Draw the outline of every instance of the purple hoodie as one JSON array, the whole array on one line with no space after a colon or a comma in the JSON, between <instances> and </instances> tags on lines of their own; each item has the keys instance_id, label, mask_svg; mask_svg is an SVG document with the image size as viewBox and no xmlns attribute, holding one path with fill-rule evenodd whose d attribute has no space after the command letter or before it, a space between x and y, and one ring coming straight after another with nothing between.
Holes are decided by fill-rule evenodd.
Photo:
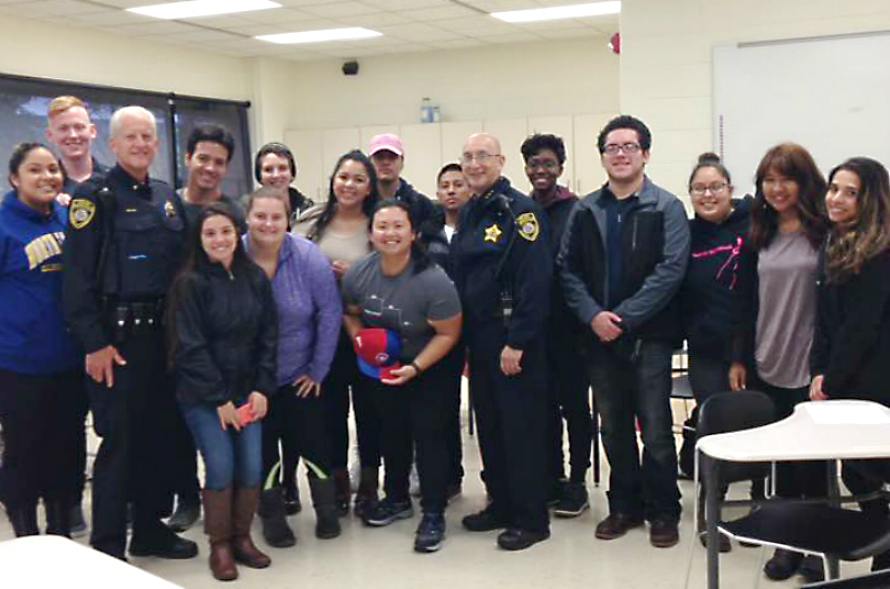
<instances>
[{"instance_id":1,"label":"purple hoodie","mask_svg":"<svg viewBox=\"0 0 890 589\"><path fill-rule=\"evenodd\" d=\"M277 270L272 282L274 296L277 304L279 321L278 367L278 386L293 384L298 377L307 374L319 384L327 374L335 352L342 322L342 305L337 284L329 262L316 245L302 237L286 234L280 250ZM249 235L244 235L243 240L245 248L249 253Z\"/></svg>"}]
</instances>

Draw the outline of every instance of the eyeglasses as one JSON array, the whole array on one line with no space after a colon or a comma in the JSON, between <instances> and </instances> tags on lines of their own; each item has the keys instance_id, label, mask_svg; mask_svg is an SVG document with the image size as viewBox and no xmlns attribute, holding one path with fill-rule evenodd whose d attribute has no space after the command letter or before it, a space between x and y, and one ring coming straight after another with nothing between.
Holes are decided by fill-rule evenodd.
<instances>
[{"instance_id":1,"label":"eyeglasses","mask_svg":"<svg viewBox=\"0 0 890 589\"><path fill-rule=\"evenodd\" d=\"M709 190L713 195L724 190L729 185L725 182L714 182L710 184L695 184L690 187L689 193L694 196L702 196Z\"/></svg>"},{"instance_id":2,"label":"eyeglasses","mask_svg":"<svg viewBox=\"0 0 890 589\"><path fill-rule=\"evenodd\" d=\"M526 168L529 170L543 169L547 171L552 172L558 170L560 165L558 162L551 160L546 160L542 161L533 159L529 159L526 164Z\"/></svg>"},{"instance_id":3,"label":"eyeglasses","mask_svg":"<svg viewBox=\"0 0 890 589\"><path fill-rule=\"evenodd\" d=\"M630 143L618 144L607 144L604 148L604 152L609 155L616 155L620 152L624 152L626 154L633 154L638 153L641 149L641 145L638 143L628 142Z\"/></svg>"},{"instance_id":4,"label":"eyeglasses","mask_svg":"<svg viewBox=\"0 0 890 589\"><path fill-rule=\"evenodd\" d=\"M474 161L478 163L483 164L487 162L491 158L500 157L500 154L490 154L483 152L477 153L463 153L461 157L461 163L465 164L469 164Z\"/></svg>"}]
</instances>

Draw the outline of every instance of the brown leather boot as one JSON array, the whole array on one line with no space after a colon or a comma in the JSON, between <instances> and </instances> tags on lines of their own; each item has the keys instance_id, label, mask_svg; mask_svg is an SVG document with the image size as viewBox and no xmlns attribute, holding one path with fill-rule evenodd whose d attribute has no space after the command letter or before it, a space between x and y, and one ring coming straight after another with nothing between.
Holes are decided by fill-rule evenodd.
<instances>
[{"instance_id":1,"label":"brown leather boot","mask_svg":"<svg viewBox=\"0 0 890 589\"><path fill-rule=\"evenodd\" d=\"M237 562L251 568L267 568L271 563L271 559L254 545L250 535L251 527L259 498L259 489L236 489L234 493L233 538L232 542L234 557Z\"/></svg>"},{"instance_id":2,"label":"brown leather boot","mask_svg":"<svg viewBox=\"0 0 890 589\"><path fill-rule=\"evenodd\" d=\"M237 580L238 574L231 543L233 526L232 513L232 488L220 491L208 490L202 491L204 510L205 530L209 537L210 549L209 565L215 579L222 581Z\"/></svg>"}]
</instances>

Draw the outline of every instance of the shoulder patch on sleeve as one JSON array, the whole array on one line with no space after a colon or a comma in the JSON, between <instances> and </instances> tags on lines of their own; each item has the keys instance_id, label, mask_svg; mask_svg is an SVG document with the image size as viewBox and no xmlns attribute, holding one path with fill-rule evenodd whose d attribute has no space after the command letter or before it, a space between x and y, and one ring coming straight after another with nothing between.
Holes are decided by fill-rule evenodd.
<instances>
[{"instance_id":1,"label":"shoulder patch on sleeve","mask_svg":"<svg viewBox=\"0 0 890 589\"><path fill-rule=\"evenodd\" d=\"M519 228L519 235L528 241L532 242L536 241L540 233L540 227L539 222L536 216L533 212L522 213L517 219L517 221Z\"/></svg>"},{"instance_id":2,"label":"shoulder patch on sleeve","mask_svg":"<svg viewBox=\"0 0 890 589\"><path fill-rule=\"evenodd\" d=\"M69 222L74 229L79 230L89 225L95 217L96 209L96 205L91 201L80 198L72 200L69 210Z\"/></svg>"}]
</instances>

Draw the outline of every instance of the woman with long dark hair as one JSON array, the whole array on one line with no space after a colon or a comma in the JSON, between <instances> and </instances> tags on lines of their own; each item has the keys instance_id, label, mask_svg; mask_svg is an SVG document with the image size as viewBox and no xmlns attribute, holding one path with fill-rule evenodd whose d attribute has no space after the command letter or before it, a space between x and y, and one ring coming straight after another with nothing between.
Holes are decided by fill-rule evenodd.
<instances>
[{"instance_id":1,"label":"woman with long dark hair","mask_svg":"<svg viewBox=\"0 0 890 589\"><path fill-rule=\"evenodd\" d=\"M327 429L331 439L332 463L339 515L344 516L348 513L351 488L347 466L349 443L348 421L350 390L355 414L361 472L354 509L359 516L376 503L379 483L380 449L380 417L369 395L366 381L359 375L351 339L344 329L341 333L331 369L322 386L327 418ZM316 244L330 261L331 269L339 282L351 265L371 252L369 227L372 213L378 201L377 180L375 169L370 159L360 151L355 150L342 155L337 161L330 182L328 201L306 212L294 228L295 233L305 236Z\"/></svg>"},{"instance_id":2,"label":"woman with long dark hair","mask_svg":"<svg viewBox=\"0 0 890 589\"><path fill-rule=\"evenodd\" d=\"M826 184L811 155L800 145L785 143L771 148L761 160L756 173L756 194L752 205L750 234L742 254L734 303L733 360L730 370L730 384L733 390L748 388L766 393L774 402L778 419L791 415L796 404L808 400L810 379L809 359L815 325L817 258L826 229L823 205ZM826 492L824 465L810 463L780 465L777 481L779 495L785 497L824 496ZM799 572L812 581L822 576L821 560L779 548L765 566L764 571L771 580L783 580Z\"/></svg>"},{"instance_id":3,"label":"woman with long dark hair","mask_svg":"<svg viewBox=\"0 0 890 589\"><path fill-rule=\"evenodd\" d=\"M279 333L277 382L278 394L270 402L269 413L263 427L263 477L269 480L279 461L279 443L304 458L317 519L316 536L325 540L340 535L340 526L336 513L330 463L330 443L326 428L321 384L328 373L335 351L342 322L342 307L337 285L328 261L316 245L304 238L287 233L289 203L285 195L264 186L250 195L247 214L248 233L242 239L250 258L262 268L271 281L278 311ZM272 476L270 487L262 492L260 515L265 539L272 547L292 546L297 540L286 521L282 493ZM285 453L284 460L296 460Z\"/></svg>"},{"instance_id":4,"label":"woman with long dark hair","mask_svg":"<svg viewBox=\"0 0 890 589\"><path fill-rule=\"evenodd\" d=\"M421 245L407 205L394 199L379 204L372 217L371 230L374 253L354 264L343 279L343 293L346 310L343 320L355 346L363 374L371 378L371 393L382 418L382 446L386 464L385 499L363 515L365 525L379 527L414 515L409 490L409 474L415 447L422 499L423 517L418 527L414 547L417 552L432 552L441 548L445 532L444 514L450 468L447 434L451 402L448 366L442 361L458 340L462 324L460 301L455 287L442 269L431 262ZM378 346L386 342L385 352Z\"/></svg>"},{"instance_id":5,"label":"woman with long dark hair","mask_svg":"<svg viewBox=\"0 0 890 589\"><path fill-rule=\"evenodd\" d=\"M831 227L824 249L818 285L818 316L811 358L812 379L809 394L813 401L829 399L866 399L890 406L890 371L886 365L890 354L890 179L884 165L870 158L854 157L834 168L829 175L825 203ZM843 461L844 484L857 495L878 491L890 478L890 461L884 460ZM860 502L861 509L879 521L890 516L887 499L877 499ZM872 570L890 568L890 554L884 552L873 559Z\"/></svg>"},{"instance_id":6,"label":"woman with long dark hair","mask_svg":"<svg viewBox=\"0 0 890 589\"><path fill-rule=\"evenodd\" d=\"M258 501L262 479L262 421L267 411L268 398L276 392L276 362L278 330L276 307L271 285L263 271L248 258L241 243L235 215L227 205L212 204L202 212L187 263L172 286L167 321L175 367L177 400L205 464L205 482L202 496L205 514L205 528L211 542L210 567L215 578L225 580L237 579L236 561L252 568L266 568L272 561L251 542L250 529Z\"/></svg>"},{"instance_id":7,"label":"woman with long dark hair","mask_svg":"<svg viewBox=\"0 0 890 589\"><path fill-rule=\"evenodd\" d=\"M82 356L66 327L61 309L62 253L67 210L55 202L64 184L64 174L56 157L47 147L37 143L22 143L15 148L9 161L9 181L13 188L3 199L0 211L0 330L0 418L5 446L0 474L0 501L4 504L16 536L38 535L37 504L42 499L45 507L47 533L70 536L69 511L77 503L79 474L82 470L77 451L82 444L86 398L83 386Z\"/></svg>"}]
</instances>

